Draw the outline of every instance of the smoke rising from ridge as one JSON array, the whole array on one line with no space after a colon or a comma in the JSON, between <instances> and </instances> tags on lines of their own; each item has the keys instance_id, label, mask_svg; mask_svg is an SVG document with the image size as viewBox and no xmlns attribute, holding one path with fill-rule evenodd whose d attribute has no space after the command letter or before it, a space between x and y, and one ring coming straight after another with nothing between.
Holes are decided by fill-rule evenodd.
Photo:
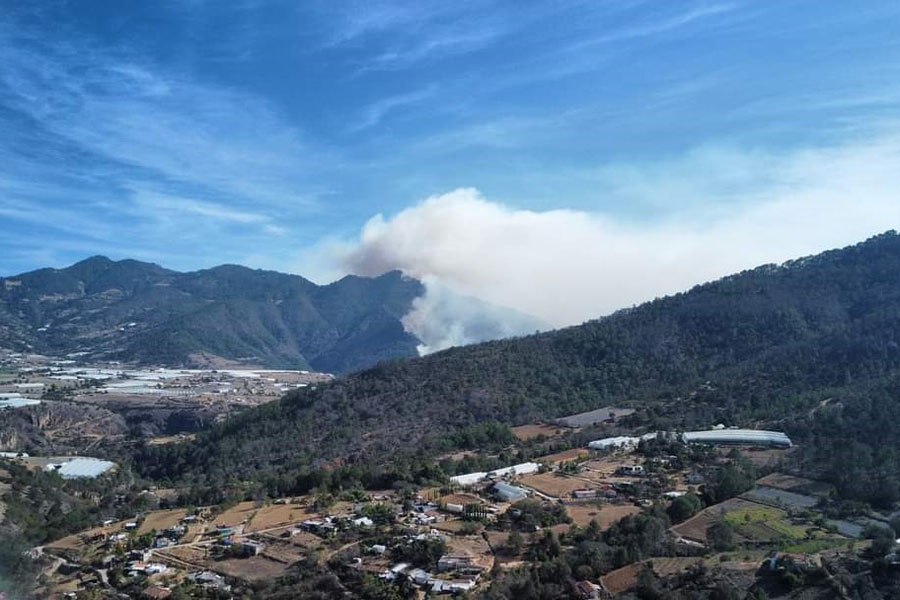
<instances>
[{"instance_id":1,"label":"smoke rising from ridge","mask_svg":"<svg viewBox=\"0 0 900 600\"><path fill-rule=\"evenodd\" d=\"M707 151L691 154L681 163L644 171L608 169L603 175L607 184L602 193L672 206L671 189L691 202L691 210L660 217L641 224L626 223L604 214L573 210L529 211L491 202L473 188L462 188L428 198L388 219L377 214L363 227L358 241L344 256L344 265L353 272L371 276L394 268L426 282L427 291L405 321L409 330L423 340L423 351L495 337L494 333L478 336L478 328L462 325L473 318L473 310L460 311L455 302L447 301L447 290L532 316L553 327L575 324L741 270L851 244L900 225L900 139L891 136L871 143L778 156ZM512 324L495 328L513 334L535 331ZM732 164L742 181L738 190L729 175Z\"/></svg>"}]
</instances>

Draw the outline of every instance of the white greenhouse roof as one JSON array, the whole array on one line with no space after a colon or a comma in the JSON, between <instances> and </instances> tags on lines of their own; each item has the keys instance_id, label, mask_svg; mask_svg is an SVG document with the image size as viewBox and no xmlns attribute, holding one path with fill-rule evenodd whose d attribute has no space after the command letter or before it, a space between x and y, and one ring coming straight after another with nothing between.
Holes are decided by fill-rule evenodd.
<instances>
[{"instance_id":1,"label":"white greenhouse roof","mask_svg":"<svg viewBox=\"0 0 900 600\"><path fill-rule=\"evenodd\" d=\"M50 464L45 467L45 471L54 471L60 474L63 479L92 478L97 477L115 467L115 463L94 458L82 457L74 457L65 461Z\"/></svg>"},{"instance_id":2,"label":"white greenhouse roof","mask_svg":"<svg viewBox=\"0 0 900 600\"><path fill-rule=\"evenodd\" d=\"M539 463L527 462L499 469L489 472L477 472L461 475L454 476L450 478L451 482L463 486L473 485L490 476L502 477L508 474L516 475L536 473L540 467Z\"/></svg>"},{"instance_id":3,"label":"white greenhouse roof","mask_svg":"<svg viewBox=\"0 0 900 600\"><path fill-rule=\"evenodd\" d=\"M22 397L12 398L0 399L0 409L11 408L18 408L28 406L41 404L41 401L36 399L30 399Z\"/></svg>"},{"instance_id":4,"label":"white greenhouse roof","mask_svg":"<svg viewBox=\"0 0 900 600\"><path fill-rule=\"evenodd\" d=\"M682 436L685 443L707 443L711 444L720 443L740 443L792 447L791 441L785 433L781 432L762 430L738 429L722 429L717 430L686 432Z\"/></svg>"}]
</instances>

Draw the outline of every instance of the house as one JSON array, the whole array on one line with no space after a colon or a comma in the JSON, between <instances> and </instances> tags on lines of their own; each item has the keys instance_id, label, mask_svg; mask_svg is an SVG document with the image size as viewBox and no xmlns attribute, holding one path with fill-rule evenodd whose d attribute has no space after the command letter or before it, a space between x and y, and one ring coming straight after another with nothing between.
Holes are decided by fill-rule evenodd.
<instances>
[{"instance_id":1,"label":"house","mask_svg":"<svg viewBox=\"0 0 900 600\"><path fill-rule=\"evenodd\" d=\"M414 584L422 586L427 584L431 578L430 574L422 569L411 569L407 574L409 578Z\"/></svg>"},{"instance_id":2,"label":"house","mask_svg":"<svg viewBox=\"0 0 900 600\"><path fill-rule=\"evenodd\" d=\"M585 489L580 489L578 490L573 490L572 495L575 499L591 498L595 498L598 494L597 490Z\"/></svg>"},{"instance_id":3,"label":"house","mask_svg":"<svg viewBox=\"0 0 900 600\"><path fill-rule=\"evenodd\" d=\"M353 525L363 528L369 528L374 526L374 521L370 518L366 516L361 516L363 517L356 518L352 520Z\"/></svg>"},{"instance_id":4,"label":"house","mask_svg":"<svg viewBox=\"0 0 900 600\"><path fill-rule=\"evenodd\" d=\"M641 465L627 465L619 468L618 471L620 474L628 476L643 476L645 473L644 467Z\"/></svg>"},{"instance_id":5,"label":"house","mask_svg":"<svg viewBox=\"0 0 900 600\"><path fill-rule=\"evenodd\" d=\"M242 554L250 556L258 556L265 548L265 544L251 540L244 540L238 545L238 549Z\"/></svg>"},{"instance_id":6,"label":"house","mask_svg":"<svg viewBox=\"0 0 900 600\"><path fill-rule=\"evenodd\" d=\"M458 592L462 592L470 590L475 585L475 581L471 580L446 580L434 579L432 582L431 592L439 594L450 594Z\"/></svg>"},{"instance_id":7,"label":"house","mask_svg":"<svg viewBox=\"0 0 900 600\"><path fill-rule=\"evenodd\" d=\"M440 557L437 567L439 572L450 571L456 571L466 574L480 574L485 568L475 562L473 556L466 554L447 554Z\"/></svg>"},{"instance_id":8,"label":"house","mask_svg":"<svg viewBox=\"0 0 900 600\"><path fill-rule=\"evenodd\" d=\"M423 525L428 525L433 523L437 521L437 517L433 514L421 513L413 513L412 519L416 524Z\"/></svg>"},{"instance_id":9,"label":"house","mask_svg":"<svg viewBox=\"0 0 900 600\"><path fill-rule=\"evenodd\" d=\"M208 587L213 587L222 588L226 587L224 577L216 573L209 571L204 571L200 572L196 572L188 575L188 578L198 584Z\"/></svg>"},{"instance_id":10,"label":"house","mask_svg":"<svg viewBox=\"0 0 900 600\"><path fill-rule=\"evenodd\" d=\"M379 544L375 544L368 549L372 554L381 555L385 554L386 550L387 550L386 546Z\"/></svg>"},{"instance_id":11,"label":"house","mask_svg":"<svg viewBox=\"0 0 900 600\"><path fill-rule=\"evenodd\" d=\"M168 568L165 564L159 563L148 563L144 569L144 573L149 576L152 575L167 572Z\"/></svg>"},{"instance_id":12,"label":"house","mask_svg":"<svg viewBox=\"0 0 900 600\"><path fill-rule=\"evenodd\" d=\"M690 485L699 485L705 483L705 476L701 473L694 471L685 476L685 482Z\"/></svg>"}]
</instances>

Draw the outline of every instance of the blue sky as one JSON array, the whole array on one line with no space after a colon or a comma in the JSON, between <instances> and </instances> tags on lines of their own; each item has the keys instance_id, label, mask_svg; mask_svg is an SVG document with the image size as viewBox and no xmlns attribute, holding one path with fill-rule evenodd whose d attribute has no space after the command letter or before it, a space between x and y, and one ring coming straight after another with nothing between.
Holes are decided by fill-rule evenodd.
<instances>
[{"instance_id":1,"label":"blue sky","mask_svg":"<svg viewBox=\"0 0 900 600\"><path fill-rule=\"evenodd\" d=\"M264 2L6 2L0 21L0 275L66 264L93 254L149 260L180 270L230 262L297 272L323 281L351 269L366 273L399 266L418 276L450 276L433 264L418 269L408 254L367 260L363 226L371 219L368 239L397 224L396 218L460 188L478 189L466 198L450 197L463 210L485 204L514 216L570 214L603 223L606 231L654 245L659 239L642 235L679 226L690 232L727 220L752 221L745 212L789 188L818 189L816 179L834 176L821 162L840 159L848 182L873 183L882 207L889 206L900 92L900 4L894 2L596 2ZM828 235L798 246L769 239L765 250L699 273L705 278L756 259L779 258L899 225L888 213L842 232L844 218L836 212ZM642 288L601 306L604 310L693 281L687 276L660 288ZM477 295L490 273L473 282L454 280L463 291ZM427 243L429 226L413 220L418 243Z\"/></svg>"}]
</instances>

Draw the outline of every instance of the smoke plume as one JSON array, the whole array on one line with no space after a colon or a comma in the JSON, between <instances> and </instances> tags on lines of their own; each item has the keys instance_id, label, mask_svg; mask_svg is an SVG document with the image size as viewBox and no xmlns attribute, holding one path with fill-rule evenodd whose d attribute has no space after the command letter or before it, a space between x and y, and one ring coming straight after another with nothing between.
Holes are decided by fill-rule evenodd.
<instances>
[{"instance_id":1,"label":"smoke plume","mask_svg":"<svg viewBox=\"0 0 900 600\"><path fill-rule=\"evenodd\" d=\"M363 228L358 241L345 255L345 267L356 273L374 275L395 268L424 281L428 290L405 319L408 329L423 341L423 352L502 335L533 332L536 322L521 315L530 315L552 327L575 324L747 268L797 257L856 242L900 224L900 143L896 137L872 143L775 157L707 151L687 157L682 163L643 171L607 169L601 193L616 199L670 207L666 213L629 223L602 213L571 210L527 211L489 201L473 188L462 188L429 198L388 218L377 214ZM490 311L481 311L476 303L456 301L456 295L470 296L494 306ZM670 208L679 201L687 206L682 212ZM739 183L729 173L738 173Z\"/></svg>"}]
</instances>

